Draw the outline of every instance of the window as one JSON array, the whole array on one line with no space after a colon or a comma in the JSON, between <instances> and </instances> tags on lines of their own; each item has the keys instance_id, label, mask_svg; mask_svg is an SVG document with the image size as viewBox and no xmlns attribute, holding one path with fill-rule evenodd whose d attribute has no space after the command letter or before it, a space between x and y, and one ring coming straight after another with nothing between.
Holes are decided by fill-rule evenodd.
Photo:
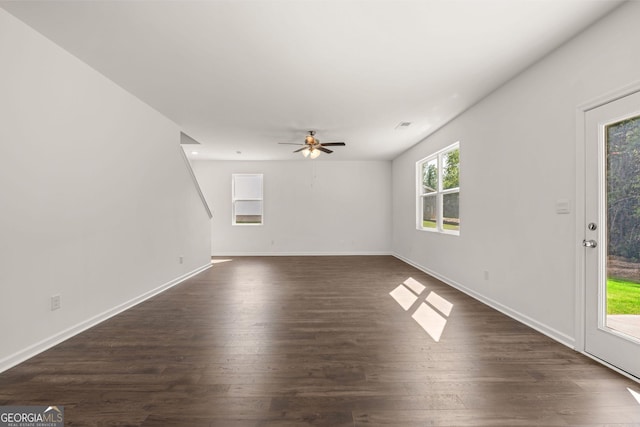
<instances>
[{"instance_id":1,"label":"window","mask_svg":"<svg viewBox=\"0 0 640 427\"><path fill-rule=\"evenodd\" d=\"M263 225L263 174L232 174L232 225Z\"/></svg>"},{"instance_id":2,"label":"window","mask_svg":"<svg viewBox=\"0 0 640 427\"><path fill-rule=\"evenodd\" d=\"M416 166L417 184L417 229L426 230L452 234L459 234L460 226L459 203L459 143L456 143L428 157L417 162Z\"/></svg>"}]
</instances>

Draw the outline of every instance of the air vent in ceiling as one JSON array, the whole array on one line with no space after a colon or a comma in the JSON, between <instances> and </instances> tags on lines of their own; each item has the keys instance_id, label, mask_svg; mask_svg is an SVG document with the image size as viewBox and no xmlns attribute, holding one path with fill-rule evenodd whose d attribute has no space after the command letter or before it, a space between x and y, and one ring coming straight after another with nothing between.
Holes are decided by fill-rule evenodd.
<instances>
[{"instance_id":1,"label":"air vent in ceiling","mask_svg":"<svg viewBox=\"0 0 640 427\"><path fill-rule=\"evenodd\" d=\"M400 122L395 128L396 129L404 129L410 126L411 124L411 122L407 122L403 121L404 122Z\"/></svg>"}]
</instances>

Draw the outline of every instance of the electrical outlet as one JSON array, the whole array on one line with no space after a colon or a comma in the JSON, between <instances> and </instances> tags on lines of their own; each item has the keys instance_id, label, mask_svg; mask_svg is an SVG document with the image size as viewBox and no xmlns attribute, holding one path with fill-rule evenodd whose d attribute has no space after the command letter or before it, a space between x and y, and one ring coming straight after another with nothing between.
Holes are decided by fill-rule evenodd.
<instances>
[{"instance_id":1,"label":"electrical outlet","mask_svg":"<svg viewBox=\"0 0 640 427\"><path fill-rule=\"evenodd\" d=\"M484 280L489 280L489 271L486 271L485 269L484 274Z\"/></svg>"},{"instance_id":2,"label":"electrical outlet","mask_svg":"<svg viewBox=\"0 0 640 427\"><path fill-rule=\"evenodd\" d=\"M57 310L61 308L61 296L59 295L55 295L50 298L51 307L51 311L53 311Z\"/></svg>"},{"instance_id":3,"label":"electrical outlet","mask_svg":"<svg viewBox=\"0 0 640 427\"><path fill-rule=\"evenodd\" d=\"M185 257L181 256L179 258L179 264L183 264L184 260L184 258Z\"/></svg>"}]
</instances>

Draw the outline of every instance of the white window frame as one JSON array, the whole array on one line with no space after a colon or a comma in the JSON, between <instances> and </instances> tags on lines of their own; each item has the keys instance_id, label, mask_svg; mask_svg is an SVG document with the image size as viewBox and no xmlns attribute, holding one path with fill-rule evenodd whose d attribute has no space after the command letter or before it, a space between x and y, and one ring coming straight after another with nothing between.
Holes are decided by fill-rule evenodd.
<instances>
[{"instance_id":1,"label":"white window frame","mask_svg":"<svg viewBox=\"0 0 640 427\"><path fill-rule=\"evenodd\" d=\"M444 158L446 154L454 150L460 150L460 143L458 141L416 162L416 230L443 233L441 234L459 235L461 230L448 230L443 227L443 196L449 194L460 193L460 186L446 190L442 188L443 182ZM427 193L423 193L422 170L423 165L436 159L438 175L438 187L435 192ZM435 197L436 201L436 228L424 227L423 222L423 197Z\"/></svg>"},{"instance_id":2,"label":"white window frame","mask_svg":"<svg viewBox=\"0 0 640 427\"><path fill-rule=\"evenodd\" d=\"M244 173L242 174L232 174L232 190L231 192L232 196L231 205L232 225L237 226L260 226L264 225L264 183L263 174L248 174ZM260 217L261 219L259 223L252 223L236 222L236 215L235 211L236 207L236 202L240 201L260 201ZM259 197L241 197L236 195L236 177L260 177L260 186Z\"/></svg>"}]
</instances>

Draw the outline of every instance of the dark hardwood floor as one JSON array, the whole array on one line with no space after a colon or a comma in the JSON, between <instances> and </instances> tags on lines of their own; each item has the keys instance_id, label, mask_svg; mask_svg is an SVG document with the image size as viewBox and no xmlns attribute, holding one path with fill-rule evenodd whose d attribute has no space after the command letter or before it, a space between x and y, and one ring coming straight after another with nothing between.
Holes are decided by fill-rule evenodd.
<instances>
[{"instance_id":1,"label":"dark hardwood floor","mask_svg":"<svg viewBox=\"0 0 640 427\"><path fill-rule=\"evenodd\" d=\"M640 405L626 388L640 392L640 385L501 314L392 257L353 257L242 257L223 262L176 287L61 344L0 375L0 405L64 405L66 425L73 426L321 426L509 426L532 425L555 426L577 425L640 426ZM412 317L432 290L453 306L448 316L438 310L428 309L443 335L436 341ZM427 288L406 312L389 293L411 276ZM438 299L425 304L430 307L438 306Z\"/></svg>"}]
</instances>

